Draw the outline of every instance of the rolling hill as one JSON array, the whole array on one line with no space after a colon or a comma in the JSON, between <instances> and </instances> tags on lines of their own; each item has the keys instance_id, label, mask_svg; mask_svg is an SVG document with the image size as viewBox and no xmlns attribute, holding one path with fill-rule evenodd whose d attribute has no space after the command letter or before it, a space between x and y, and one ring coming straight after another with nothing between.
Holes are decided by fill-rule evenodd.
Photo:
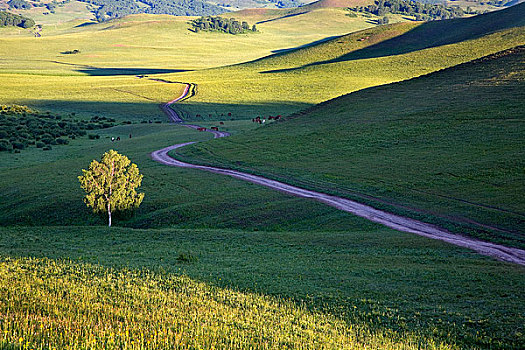
<instances>
[{"instance_id":1,"label":"rolling hill","mask_svg":"<svg viewBox=\"0 0 525 350\"><path fill-rule=\"evenodd\" d=\"M19 153L0 152L0 348L132 348L155 349L194 348L281 348L520 349L525 340L523 287L525 280L524 267L501 262L452 245L392 230L319 203L214 174L165 166L152 160L149 153L172 144L193 141L204 142L181 150L178 157L256 172L302 186L348 197L484 239L523 247L523 120L524 48L523 7L509 8L498 15L428 24L392 17L404 23L377 27L374 17L350 17L347 10L327 1L312 5L313 10L263 9L242 11L232 16L257 24L260 33L236 36L188 31L189 17L139 14L102 23L66 20L72 17L57 10L64 22L44 26L40 38L30 31L0 28L0 104L22 103L41 110L52 138L53 126L74 127L100 116L90 138L79 133L46 151L31 144ZM77 175L110 148L128 156L144 175L141 189L146 195L141 207L132 214L119 216L111 229L84 204ZM234 137L213 141L210 134L168 123L157 105L181 95L184 85L177 82L197 82L197 94L181 105L187 117L208 127L221 120ZM5 114L29 108L2 108L1 139L30 128L40 128L34 119ZM251 117L290 113L281 121L257 128Z\"/></svg>"},{"instance_id":2,"label":"rolling hill","mask_svg":"<svg viewBox=\"0 0 525 350\"><path fill-rule=\"evenodd\" d=\"M33 107L60 113L71 113L95 115L105 113L112 117L119 118L114 106L137 103L143 104L144 108L134 112L130 108L131 116L147 115L162 117L157 106L159 102L171 100L178 90L174 86L145 79L137 79L138 75L153 75L237 64L269 55L273 52L306 45L323 39L374 26L359 18L347 18L344 10L321 9L302 16L258 24L259 32L252 35L231 35L207 32L195 33L189 30L188 17L178 17L163 15L135 15L102 23L75 21L44 27L37 38L31 30L0 28L1 79L4 83L0 89L0 100L4 103L26 104ZM184 81L175 76L166 76L169 81ZM63 52L78 50L78 54L63 54ZM305 26L312 21L318 24L314 26ZM48 87L59 86L60 91ZM251 25L256 22L251 19L247 19ZM155 38L153 46L150 38Z\"/></svg>"},{"instance_id":3,"label":"rolling hill","mask_svg":"<svg viewBox=\"0 0 525 350\"><path fill-rule=\"evenodd\" d=\"M326 102L291 117L283 122L274 124L227 139L187 147L177 152L183 159L242 169L267 175L307 187L340 194L445 226L454 231L521 247L525 246L524 224L523 182L521 148L523 144L524 58L525 49L521 46L468 63L404 82L367 89ZM259 149L254 157L253 149Z\"/></svg>"}]
</instances>

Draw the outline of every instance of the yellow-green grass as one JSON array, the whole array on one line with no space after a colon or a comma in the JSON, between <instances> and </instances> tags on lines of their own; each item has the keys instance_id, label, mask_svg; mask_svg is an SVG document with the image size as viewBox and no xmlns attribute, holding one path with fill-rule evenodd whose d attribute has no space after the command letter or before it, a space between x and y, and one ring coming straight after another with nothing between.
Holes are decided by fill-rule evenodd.
<instances>
[{"instance_id":1,"label":"yellow-green grass","mask_svg":"<svg viewBox=\"0 0 525 350\"><path fill-rule=\"evenodd\" d=\"M100 67L115 67L110 64L118 63L120 67L129 67L142 68L160 66L165 69L169 68L184 69L199 69L239 63L269 55L275 50L292 48L332 36L375 26L360 18L349 18L343 9L320 9L299 16L258 24L259 33L234 35L212 32L192 32L188 23L193 17L179 17L163 15L134 15L103 23L72 27L55 31L53 27L44 27L42 38L26 37L10 37L2 39L2 57L12 59L15 66L17 59L29 56L44 60L54 60L58 57L66 58L69 63L85 64ZM74 55L60 55L60 51L79 49L82 54ZM241 19L251 21L249 17L237 16ZM13 49L24 47L23 51Z\"/></svg>"},{"instance_id":2,"label":"yellow-green grass","mask_svg":"<svg viewBox=\"0 0 525 350\"><path fill-rule=\"evenodd\" d=\"M264 348L259 342L266 342L268 347L315 348L435 348L480 349L518 349L523 341L523 299L524 272L522 267L494 261L464 249L412 235L386 229L356 230L340 232L253 232L229 230L136 229L70 226L66 227L22 227L0 228L0 253L3 257L0 279L2 286L2 314L10 313L0 325L10 326L6 335L13 341L22 336L34 345L39 333L49 334L36 341L87 343L99 335L98 346L102 346L104 337L120 331L122 342L139 341L141 331L146 342L156 330L168 343L159 346L170 347L176 340L176 335L167 336L168 328L181 335L181 342L197 340L199 348L210 348L210 341L222 342L227 338L237 342L232 346ZM39 260L26 260L19 257L35 257Z\"/></svg>"},{"instance_id":3,"label":"yellow-green grass","mask_svg":"<svg viewBox=\"0 0 525 350\"><path fill-rule=\"evenodd\" d=\"M148 271L110 270L101 267L76 263L37 259L4 259L0 263L0 280L1 300L0 343L3 348L27 349L31 348L92 349L246 349L254 348L269 349L297 348L308 349L319 347L334 349L363 348L355 340L355 334L343 322L321 314L310 312L287 301L215 287L176 275L156 274ZM385 345L394 348L390 342L379 337L374 337L365 345L377 347Z\"/></svg>"},{"instance_id":4,"label":"yellow-green grass","mask_svg":"<svg viewBox=\"0 0 525 350\"><path fill-rule=\"evenodd\" d=\"M108 149L114 149L127 156L137 165L144 177L141 189L146 195L141 206L132 218L117 218L116 225L121 225L144 228L173 226L186 227L214 227L241 228L251 230L283 230L293 229L306 231L322 227L326 230L345 230L352 228L376 227L367 221L339 211L316 202L306 201L258 186L230 178L187 169L171 168L153 161L148 154L152 151L177 143L210 139L213 135L174 125L153 123L126 125L88 132L102 136L99 140L90 140L86 137L73 140L66 146L54 146L50 152L32 147L25 149L19 154L0 152L0 173L3 180L0 184L0 222L4 225L14 225L18 224L35 226L105 224L106 218L92 214L82 201L83 194L77 178L93 159L99 159ZM248 128L252 125L239 126L226 121L222 128ZM112 142L110 137L121 137L120 141Z\"/></svg>"},{"instance_id":5,"label":"yellow-green grass","mask_svg":"<svg viewBox=\"0 0 525 350\"><path fill-rule=\"evenodd\" d=\"M360 91L317 106L290 119L209 144L204 143L177 150L176 154L190 161L240 169L265 175L303 186L358 199L376 206L438 224L457 232L521 247L525 246L525 208L523 188L524 100L524 52L522 48L408 81Z\"/></svg>"},{"instance_id":6,"label":"yellow-green grass","mask_svg":"<svg viewBox=\"0 0 525 350\"><path fill-rule=\"evenodd\" d=\"M509 9L476 17L421 24L396 24L392 26L375 28L352 34L294 52L277 55L250 63L223 68L176 74L179 79L199 84L199 92L197 96L178 105L192 115L228 109L239 117L252 118L257 115L286 114L346 93L369 87L407 79L458 64L525 43L525 5L518 5Z\"/></svg>"},{"instance_id":7,"label":"yellow-green grass","mask_svg":"<svg viewBox=\"0 0 525 350\"><path fill-rule=\"evenodd\" d=\"M227 35L219 33L194 33L188 30L190 18L156 15L137 15L104 23L73 27L63 24L56 30L51 26L44 26L42 37L38 38L27 32L28 37L12 36L19 29L0 29L0 78L3 83L0 88L0 101L5 104L14 103L50 109L57 112L82 112L92 106L75 111L78 105L64 106L70 101L74 100L88 104L103 99L108 103L109 113L113 114L112 103L128 102L133 103L142 99L131 94L137 93L151 99L167 101L176 97L171 86L151 83L151 89L144 87L145 82L137 82L136 75L149 75L221 66L248 61L269 55L276 50L292 48L329 37L372 26L362 20L346 17L343 10L320 9L299 17L259 24L260 32L248 35ZM75 49L80 50L79 54L61 54ZM175 75L167 78L176 81L182 81ZM145 114L158 113L150 110L140 112ZM55 108L54 103L61 105Z\"/></svg>"},{"instance_id":8,"label":"yellow-green grass","mask_svg":"<svg viewBox=\"0 0 525 350\"><path fill-rule=\"evenodd\" d=\"M101 115L116 118L120 120L166 120L166 117L160 109L158 105L181 95L185 85L177 84L170 84L132 77L112 76L80 77L82 76L53 75L1 74L2 87L0 91L0 100L9 104L28 104L32 107L44 111L52 111L56 113L73 113L86 116Z\"/></svg>"}]
</instances>

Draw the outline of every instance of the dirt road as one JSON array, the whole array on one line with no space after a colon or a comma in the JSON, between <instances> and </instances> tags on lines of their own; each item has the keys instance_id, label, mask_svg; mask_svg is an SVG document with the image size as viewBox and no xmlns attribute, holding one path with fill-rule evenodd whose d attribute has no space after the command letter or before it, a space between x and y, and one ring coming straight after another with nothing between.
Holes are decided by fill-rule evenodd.
<instances>
[{"instance_id":1,"label":"dirt road","mask_svg":"<svg viewBox=\"0 0 525 350\"><path fill-rule=\"evenodd\" d=\"M232 177L264 186L295 196L316 200L343 211L348 212L399 231L411 233L433 239L439 240L462 247L472 249L480 254L496 258L500 260L525 266L525 250L504 246L451 233L438 227L423 222L382 211L360 203L343 198L300 188L266 178L237 171L207 166L196 165L179 161L169 156L169 151L195 143L196 142L187 142L168 147L154 152L151 155L154 160L166 165L201 170ZM184 96L165 104L163 109L172 120L190 128L198 128L194 125L182 124L182 119L168 106ZM215 138L230 136L228 132L206 130L213 133Z\"/></svg>"}]
</instances>

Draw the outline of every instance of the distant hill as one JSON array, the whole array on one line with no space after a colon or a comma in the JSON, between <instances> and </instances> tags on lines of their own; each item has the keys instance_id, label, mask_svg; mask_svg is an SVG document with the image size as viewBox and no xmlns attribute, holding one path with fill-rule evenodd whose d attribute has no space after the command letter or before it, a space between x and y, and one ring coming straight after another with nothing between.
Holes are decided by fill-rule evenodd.
<instances>
[{"instance_id":1,"label":"distant hill","mask_svg":"<svg viewBox=\"0 0 525 350\"><path fill-rule=\"evenodd\" d=\"M364 6L372 4L374 0L319 0L304 6L310 8L342 8L360 6Z\"/></svg>"},{"instance_id":2,"label":"distant hill","mask_svg":"<svg viewBox=\"0 0 525 350\"><path fill-rule=\"evenodd\" d=\"M310 65L316 65L367 58L391 56L439 46L451 44L474 39L502 30L525 26L525 3L517 5L503 10L469 18L455 19L444 21L433 21L418 25L411 23L399 23L383 28L377 28L373 31L366 31L362 33L354 33L331 40L311 48L317 52L318 60L310 60L307 56L312 56L311 52L303 51L291 52L278 55L279 62L287 60L288 56L296 62L306 62L311 61ZM265 63L272 64L277 58L269 57L261 60L261 64ZM329 57L333 51L333 59L319 60L322 56Z\"/></svg>"}]
</instances>

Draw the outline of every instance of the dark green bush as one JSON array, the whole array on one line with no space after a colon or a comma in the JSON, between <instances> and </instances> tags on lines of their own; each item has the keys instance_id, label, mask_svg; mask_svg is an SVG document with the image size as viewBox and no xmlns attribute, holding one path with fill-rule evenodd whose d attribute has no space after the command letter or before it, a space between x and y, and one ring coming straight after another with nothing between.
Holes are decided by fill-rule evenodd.
<instances>
[{"instance_id":1,"label":"dark green bush","mask_svg":"<svg viewBox=\"0 0 525 350\"><path fill-rule=\"evenodd\" d=\"M12 141L12 145L13 149L16 149L21 150L26 148L26 144L22 142L18 141L14 141L13 143Z\"/></svg>"},{"instance_id":2,"label":"dark green bush","mask_svg":"<svg viewBox=\"0 0 525 350\"><path fill-rule=\"evenodd\" d=\"M0 151L11 151L13 148L11 144L8 140L0 140Z\"/></svg>"}]
</instances>

